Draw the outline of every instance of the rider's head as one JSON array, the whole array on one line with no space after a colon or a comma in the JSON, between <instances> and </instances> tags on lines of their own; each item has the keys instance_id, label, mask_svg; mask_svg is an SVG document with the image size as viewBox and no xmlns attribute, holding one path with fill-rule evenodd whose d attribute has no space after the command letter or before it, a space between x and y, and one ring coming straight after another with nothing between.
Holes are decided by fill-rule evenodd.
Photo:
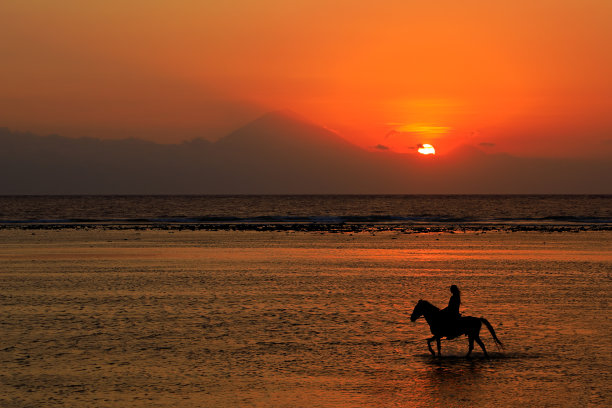
<instances>
[{"instance_id":1,"label":"rider's head","mask_svg":"<svg viewBox=\"0 0 612 408\"><path fill-rule=\"evenodd\" d=\"M459 288L455 285L452 285L450 288L451 293L458 295L460 294Z\"/></svg>"}]
</instances>

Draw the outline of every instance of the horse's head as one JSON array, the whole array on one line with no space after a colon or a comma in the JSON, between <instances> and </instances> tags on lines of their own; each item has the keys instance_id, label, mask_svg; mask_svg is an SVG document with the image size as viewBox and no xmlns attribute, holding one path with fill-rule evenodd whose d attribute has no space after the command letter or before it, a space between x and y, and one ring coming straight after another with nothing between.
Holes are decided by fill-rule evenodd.
<instances>
[{"instance_id":1,"label":"horse's head","mask_svg":"<svg viewBox=\"0 0 612 408\"><path fill-rule=\"evenodd\" d=\"M410 318L411 322L415 322L417 319L423 315L422 304L423 306L423 300L419 300L414 308Z\"/></svg>"}]
</instances>

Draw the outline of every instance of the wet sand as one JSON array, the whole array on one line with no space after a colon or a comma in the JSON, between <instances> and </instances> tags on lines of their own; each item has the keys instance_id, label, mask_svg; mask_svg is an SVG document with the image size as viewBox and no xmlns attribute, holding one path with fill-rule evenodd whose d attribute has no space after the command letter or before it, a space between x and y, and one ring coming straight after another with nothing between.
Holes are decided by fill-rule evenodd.
<instances>
[{"instance_id":1,"label":"wet sand","mask_svg":"<svg viewBox=\"0 0 612 408\"><path fill-rule=\"evenodd\" d=\"M612 402L612 345L609 300L612 287L612 231L502 231L479 229L449 233L389 230L331 231L232 231L114 228L31 229L13 228L0 229L0 364L0 405L8 407L45 406L177 406L345 406L609 406ZM482 336L493 358L485 359L477 348L472 359L465 359L467 340L442 341L443 358L429 357L424 339L430 335L425 322L410 323L409 314L420 297L443 307L449 298L448 285L455 283L463 290L463 314L487 317L507 349L497 351L488 332Z\"/></svg>"}]
</instances>

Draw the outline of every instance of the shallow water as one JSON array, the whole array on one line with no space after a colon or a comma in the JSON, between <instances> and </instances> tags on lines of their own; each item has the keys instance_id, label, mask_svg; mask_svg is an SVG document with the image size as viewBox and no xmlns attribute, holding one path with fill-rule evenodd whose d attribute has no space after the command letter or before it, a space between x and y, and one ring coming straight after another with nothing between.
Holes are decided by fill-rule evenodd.
<instances>
[{"instance_id":1,"label":"shallow water","mask_svg":"<svg viewBox=\"0 0 612 408\"><path fill-rule=\"evenodd\" d=\"M343 406L609 406L612 402L612 345L609 297L612 287L612 232L554 233L412 234L377 233L337 234L262 232L217 232L97 231L0 231L0 363L0 405L10 407L41 406ZM408 316L420 297L442 307L449 299L448 285L455 283L462 289L464 315L485 316L507 348L498 351L484 328L482 337L492 357L485 360L477 345L472 359L465 359L467 339L442 342L442 359L429 356L425 340L430 334L423 319L411 324Z\"/></svg>"}]
</instances>

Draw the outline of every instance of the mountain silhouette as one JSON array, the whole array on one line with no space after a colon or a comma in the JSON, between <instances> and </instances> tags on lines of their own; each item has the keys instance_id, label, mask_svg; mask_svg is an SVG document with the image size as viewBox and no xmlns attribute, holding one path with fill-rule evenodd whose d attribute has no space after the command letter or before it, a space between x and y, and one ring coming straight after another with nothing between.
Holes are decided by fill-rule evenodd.
<instances>
[{"instance_id":1,"label":"mountain silhouette","mask_svg":"<svg viewBox=\"0 0 612 408\"><path fill-rule=\"evenodd\" d=\"M262 151L278 152L280 150L293 151L306 149L321 152L344 149L349 150L358 148L335 133L311 122L290 111L275 111L261 117L221 139L215 144L217 148L233 150L244 149L254 149Z\"/></svg>"},{"instance_id":2,"label":"mountain silhouette","mask_svg":"<svg viewBox=\"0 0 612 408\"><path fill-rule=\"evenodd\" d=\"M488 154L473 146L464 146L444 156L420 157L416 154L400 154L389 151L368 152L350 143L334 132L289 111L279 111L266 114L213 143L201 138L174 145L163 145L136 139L104 140L89 138L72 139L59 136L42 136L0 128L0 194L331 194L510 193L609 193L612 185L612 168L610 161L598 160L520 158L502 154Z\"/></svg>"},{"instance_id":3,"label":"mountain silhouette","mask_svg":"<svg viewBox=\"0 0 612 408\"><path fill-rule=\"evenodd\" d=\"M215 153L226 161L224 167L225 175L240 186L240 191L251 193L298 193L302 192L313 193L317 192L332 193L339 191L347 192L359 188L355 178L366 171L368 153L345 140L333 132L306 120L291 112L279 111L267 114L221 139L214 144Z\"/></svg>"}]
</instances>

